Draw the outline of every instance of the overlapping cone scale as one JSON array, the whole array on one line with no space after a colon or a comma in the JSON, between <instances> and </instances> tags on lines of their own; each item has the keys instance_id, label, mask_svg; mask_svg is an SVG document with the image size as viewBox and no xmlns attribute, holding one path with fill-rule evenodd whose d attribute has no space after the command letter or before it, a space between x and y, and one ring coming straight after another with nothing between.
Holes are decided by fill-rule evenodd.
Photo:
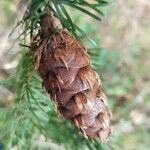
<instances>
[{"instance_id":1,"label":"overlapping cone scale","mask_svg":"<svg viewBox=\"0 0 150 150\"><path fill-rule=\"evenodd\" d=\"M38 64L38 70L40 75L43 80L43 84L46 90L50 95L51 98L55 103L59 112L63 117L72 121L77 127L81 129L81 131L85 136L90 137L99 137L102 142L107 142L108 136L110 134L111 130L110 124L111 116L110 112L107 106L107 99L101 88L101 82L97 74L91 67L90 63L90 59L85 49L80 42L73 38L70 34L63 30L55 30L55 32L47 37L41 36L40 42L35 41L34 43L39 43L34 47L35 51L40 47L40 56Z\"/></svg>"}]
</instances>

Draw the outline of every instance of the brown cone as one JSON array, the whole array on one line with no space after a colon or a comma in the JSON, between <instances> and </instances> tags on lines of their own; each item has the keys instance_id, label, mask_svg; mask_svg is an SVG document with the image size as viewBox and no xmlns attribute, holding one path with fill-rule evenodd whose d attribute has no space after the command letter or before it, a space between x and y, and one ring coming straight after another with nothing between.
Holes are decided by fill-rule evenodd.
<instances>
[{"instance_id":1,"label":"brown cone","mask_svg":"<svg viewBox=\"0 0 150 150\"><path fill-rule=\"evenodd\" d=\"M42 27L39 35L37 35L33 42L33 49L35 52L35 56L37 60L37 64L39 73L43 80L43 84L46 90L50 95L51 99L56 103L58 110L63 117L72 121L81 131L85 136L90 137L99 137L102 142L107 142L108 136L111 131L110 122L111 118L111 114L107 106L107 99L101 88L101 82L98 76L95 71L91 67L89 57L87 53L85 48L75 39L64 30L55 30L54 26L52 26L53 20L51 16L48 15L43 18Z\"/></svg>"}]
</instances>

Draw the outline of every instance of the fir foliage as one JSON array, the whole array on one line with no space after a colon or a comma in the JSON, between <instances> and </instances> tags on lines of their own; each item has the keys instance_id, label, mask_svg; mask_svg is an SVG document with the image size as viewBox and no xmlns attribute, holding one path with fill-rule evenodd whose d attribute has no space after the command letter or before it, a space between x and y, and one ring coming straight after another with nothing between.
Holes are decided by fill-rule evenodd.
<instances>
[{"instance_id":1,"label":"fir foliage","mask_svg":"<svg viewBox=\"0 0 150 150\"><path fill-rule=\"evenodd\" d=\"M87 35L74 23L72 18L67 10L66 6L79 11L101 22L101 17L103 14L101 7L106 5L108 1L101 0L97 0L89 2L85 0L28 0L27 2L28 8L26 12L21 21L18 22L16 28L22 25L23 30L19 37L23 47L21 50L21 57L15 74L5 81L1 81L1 85L8 87L11 81L15 88L15 103L12 107L6 108L1 108L3 109L0 113L0 120L4 120L4 124L0 124L0 139L4 145L4 149L9 150L13 147L15 147L19 150L28 150L33 149L33 138L36 133L39 133L39 135L43 135L46 139L50 139L54 143L58 144L62 149L81 150L88 149L93 150L97 150L110 149L107 147L102 145L99 141L91 139L87 139L80 135L76 128L69 122L63 119L58 117L55 107L50 101L48 96L42 88L41 80L35 71L34 52L30 51L29 37L31 41L39 29L41 17L50 10L56 18L58 18L64 28L68 30L74 37L79 38ZM88 51L96 60L97 56L96 48ZM95 59L95 68L97 68L97 62Z\"/></svg>"}]
</instances>

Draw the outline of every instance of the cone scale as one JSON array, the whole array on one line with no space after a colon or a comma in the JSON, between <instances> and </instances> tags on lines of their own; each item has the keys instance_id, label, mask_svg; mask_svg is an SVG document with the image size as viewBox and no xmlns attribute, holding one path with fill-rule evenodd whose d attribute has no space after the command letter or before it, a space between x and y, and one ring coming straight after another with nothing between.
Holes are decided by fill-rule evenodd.
<instances>
[{"instance_id":1,"label":"cone scale","mask_svg":"<svg viewBox=\"0 0 150 150\"><path fill-rule=\"evenodd\" d=\"M38 34L34 39L32 45L32 49L35 53L35 58L37 62L37 69L40 75L43 80L43 85L49 94L51 99L55 104L59 113L65 118L73 123L77 127L80 129L84 136L93 138L98 137L102 142L106 143L111 130L110 119L111 121L111 114L108 108L107 103L107 98L103 92L101 82L98 75L92 68L90 62L90 58L82 44L63 29L57 29L54 25L53 19L51 15L45 15L42 20L41 28Z\"/></svg>"}]
</instances>

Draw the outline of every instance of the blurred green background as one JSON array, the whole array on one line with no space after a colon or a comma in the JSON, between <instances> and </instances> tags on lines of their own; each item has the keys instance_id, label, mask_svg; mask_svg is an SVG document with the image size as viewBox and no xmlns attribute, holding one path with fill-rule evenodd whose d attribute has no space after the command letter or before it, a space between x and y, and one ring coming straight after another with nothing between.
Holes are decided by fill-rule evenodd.
<instances>
[{"instance_id":1,"label":"blurred green background","mask_svg":"<svg viewBox=\"0 0 150 150\"><path fill-rule=\"evenodd\" d=\"M150 0L116 0L109 3L111 4L104 8L105 16L101 23L87 17L83 18L79 13L75 11L69 13L74 17L74 21L90 36L101 49L100 53L96 52L97 57L95 57L100 63L100 67L97 67L96 61L92 59L93 65L97 70L103 82L103 86L108 96L110 107L113 113L113 133L109 144L112 149L117 150L150 150L150 36ZM17 19L18 13L21 7L20 1L18 0L11 1L7 0L0 0L0 80L4 79L11 75L15 71L18 60L14 59L18 52L19 48L16 43L11 49L14 40L17 36L18 32L15 32L12 37L8 38L9 33L11 32ZM14 93L10 90L3 86L0 86L0 112L3 107L9 108L14 102ZM87 43L87 48L91 48L96 45ZM0 119L0 126L2 123L3 119ZM48 143L40 143L44 145Z\"/></svg>"}]
</instances>

